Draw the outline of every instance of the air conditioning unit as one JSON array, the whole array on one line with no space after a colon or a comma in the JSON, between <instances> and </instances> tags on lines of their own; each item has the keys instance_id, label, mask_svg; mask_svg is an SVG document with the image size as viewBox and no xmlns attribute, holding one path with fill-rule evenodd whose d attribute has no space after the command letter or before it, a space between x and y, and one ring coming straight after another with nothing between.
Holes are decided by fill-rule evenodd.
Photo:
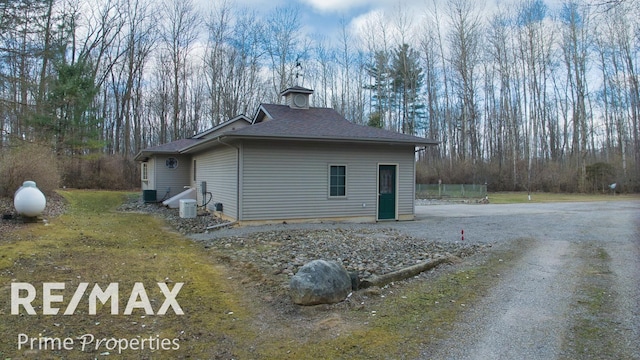
<instances>
[{"instance_id":1,"label":"air conditioning unit","mask_svg":"<svg viewBox=\"0 0 640 360\"><path fill-rule=\"evenodd\" d=\"M197 204L195 199L181 199L179 202L179 214L180 218L195 218L197 215Z\"/></svg>"}]
</instances>

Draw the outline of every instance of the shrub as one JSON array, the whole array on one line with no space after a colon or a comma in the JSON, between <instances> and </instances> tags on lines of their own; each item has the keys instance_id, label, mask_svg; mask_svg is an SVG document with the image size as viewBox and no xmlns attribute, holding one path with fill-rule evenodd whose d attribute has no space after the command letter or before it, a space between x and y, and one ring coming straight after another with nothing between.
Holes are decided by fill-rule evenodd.
<instances>
[{"instance_id":1,"label":"shrub","mask_svg":"<svg viewBox=\"0 0 640 360\"><path fill-rule=\"evenodd\" d=\"M65 158L63 165L63 182L64 186L75 188L88 189L128 190L139 186L139 178L138 167L134 161L117 155L99 155L92 157L83 157Z\"/></svg>"},{"instance_id":2,"label":"shrub","mask_svg":"<svg viewBox=\"0 0 640 360\"><path fill-rule=\"evenodd\" d=\"M55 190L59 188L60 182L60 174L56 157L49 147L39 145L31 143L25 143L0 153L0 196L7 196L12 197L17 189L21 186L23 182L28 180L35 181L38 187L45 195L49 195Z\"/></svg>"}]
</instances>

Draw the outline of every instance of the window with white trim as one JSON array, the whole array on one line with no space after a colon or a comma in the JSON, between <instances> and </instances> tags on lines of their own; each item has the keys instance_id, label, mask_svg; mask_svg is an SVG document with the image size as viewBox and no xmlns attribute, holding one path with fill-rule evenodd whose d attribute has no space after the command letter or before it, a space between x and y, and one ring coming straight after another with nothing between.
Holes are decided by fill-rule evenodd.
<instances>
[{"instance_id":1,"label":"window with white trim","mask_svg":"<svg viewBox=\"0 0 640 360\"><path fill-rule=\"evenodd\" d=\"M148 163L146 162L142 162L141 165L141 180L144 181L148 181Z\"/></svg>"},{"instance_id":2,"label":"window with white trim","mask_svg":"<svg viewBox=\"0 0 640 360\"><path fill-rule=\"evenodd\" d=\"M329 197L335 198L336 197L346 197L346 165L329 165Z\"/></svg>"}]
</instances>

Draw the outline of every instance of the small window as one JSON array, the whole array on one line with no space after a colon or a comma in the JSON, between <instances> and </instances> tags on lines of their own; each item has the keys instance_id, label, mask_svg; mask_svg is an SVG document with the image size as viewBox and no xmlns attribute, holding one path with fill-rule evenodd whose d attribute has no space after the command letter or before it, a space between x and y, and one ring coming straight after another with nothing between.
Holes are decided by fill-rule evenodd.
<instances>
[{"instance_id":1,"label":"small window","mask_svg":"<svg viewBox=\"0 0 640 360\"><path fill-rule=\"evenodd\" d=\"M144 181L148 181L148 164L147 162L143 162L141 165L141 180Z\"/></svg>"},{"instance_id":2,"label":"small window","mask_svg":"<svg viewBox=\"0 0 640 360\"><path fill-rule=\"evenodd\" d=\"M342 165L330 165L329 188L329 197L346 197L346 166Z\"/></svg>"},{"instance_id":3,"label":"small window","mask_svg":"<svg viewBox=\"0 0 640 360\"><path fill-rule=\"evenodd\" d=\"M197 179L196 165L196 161L194 158L193 163L193 181L196 181Z\"/></svg>"}]
</instances>

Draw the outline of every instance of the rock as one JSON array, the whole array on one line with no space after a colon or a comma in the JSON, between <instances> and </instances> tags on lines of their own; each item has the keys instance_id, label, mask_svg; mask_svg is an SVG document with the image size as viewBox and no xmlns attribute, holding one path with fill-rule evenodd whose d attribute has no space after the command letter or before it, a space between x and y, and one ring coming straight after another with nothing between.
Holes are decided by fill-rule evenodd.
<instances>
[{"instance_id":1,"label":"rock","mask_svg":"<svg viewBox=\"0 0 640 360\"><path fill-rule=\"evenodd\" d=\"M343 266L337 263L323 260L314 260L300 268L300 270L290 279L290 294L293 302L300 305L333 304L344 300L351 291L352 285L351 278L349 274Z\"/></svg>"},{"instance_id":2,"label":"rock","mask_svg":"<svg viewBox=\"0 0 640 360\"><path fill-rule=\"evenodd\" d=\"M359 273L357 272L349 272L349 274L351 281L351 287L354 291L359 289L360 285L360 280Z\"/></svg>"}]
</instances>

